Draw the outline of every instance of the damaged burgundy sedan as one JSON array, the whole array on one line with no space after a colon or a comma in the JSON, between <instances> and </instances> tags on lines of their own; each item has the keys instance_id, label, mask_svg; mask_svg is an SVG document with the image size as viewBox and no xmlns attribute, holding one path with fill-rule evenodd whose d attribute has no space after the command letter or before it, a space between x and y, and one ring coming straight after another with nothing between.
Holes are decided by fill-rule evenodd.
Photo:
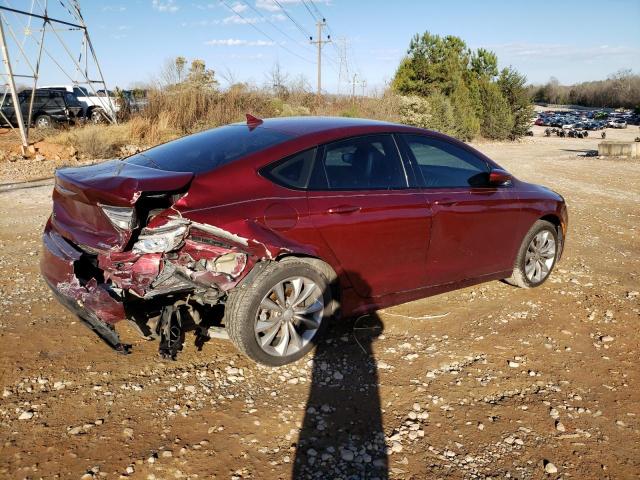
<instances>
[{"instance_id":1,"label":"damaged burgundy sedan","mask_svg":"<svg viewBox=\"0 0 640 480\"><path fill-rule=\"evenodd\" d=\"M229 125L179 139L129 157L92 166L57 170L53 195L53 212L45 228L41 273L61 302L76 314L116 351L128 352L113 326L124 318L132 322L145 338L160 338L160 354L174 359L188 324L205 333L210 327L224 329L238 348L255 361L278 366L299 359L313 347L332 315L351 316L485 281L502 279L526 289L544 283L561 254L568 224L564 198L546 188L519 181L481 153L445 135L407 126L359 119L306 117L261 120L247 115L247 123Z\"/></svg>"}]
</instances>

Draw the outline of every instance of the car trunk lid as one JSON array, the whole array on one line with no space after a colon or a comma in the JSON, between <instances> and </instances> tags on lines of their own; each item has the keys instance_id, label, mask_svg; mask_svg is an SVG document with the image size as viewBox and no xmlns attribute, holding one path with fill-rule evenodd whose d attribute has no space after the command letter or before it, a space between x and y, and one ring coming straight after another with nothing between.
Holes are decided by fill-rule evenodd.
<instances>
[{"instance_id":1,"label":"car trunk lid","mask_svg":"<svg viewBox=\"0 0 640 480\"><path fill-rule=\"evenodd\" d=\"M135 205L142 195L152 193L176 192L185 188L194 176L189 172L173 172L132 164L117 160L114 160L86 167L61 169L56 172L53 196L53 207L52 224L61 235L80 246L93 250L103 250L122 251L126 246L136 225L135 216ZM133 222L128 226L116 226L105 212L104 207L114 207L125 213L131 210Z\"/></svg>"}]
</instances>

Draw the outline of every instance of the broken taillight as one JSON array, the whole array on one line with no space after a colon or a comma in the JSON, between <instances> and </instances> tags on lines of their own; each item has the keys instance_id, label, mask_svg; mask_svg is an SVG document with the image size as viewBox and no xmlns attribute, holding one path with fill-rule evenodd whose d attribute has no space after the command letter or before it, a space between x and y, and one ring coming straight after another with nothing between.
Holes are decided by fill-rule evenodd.
<instances>
[{"instance_id":1,"label":"broken taillight","mask_svg":"<svg viewBox=\"0 0 640 480\"><path fill-rule=\"evenodd\" d=\"M136 224L136 220L135 209L132 207L121 207L99 204L100 207L112 224L116 227L122 230L132 230Z\"/></svg>"},{"instance_id":2,"label":"broken taillight","mask_svg":"<svg viewBox=\"0 0 640 480\"><path fill-rule=\"evenodd\" d=\"M132 248L134 253L139 254L168 252L178 247L182 242L188 230L188 226L183 223L175 223L171 222L158 228L144 228Z\"/></svg>"}]
</instances>

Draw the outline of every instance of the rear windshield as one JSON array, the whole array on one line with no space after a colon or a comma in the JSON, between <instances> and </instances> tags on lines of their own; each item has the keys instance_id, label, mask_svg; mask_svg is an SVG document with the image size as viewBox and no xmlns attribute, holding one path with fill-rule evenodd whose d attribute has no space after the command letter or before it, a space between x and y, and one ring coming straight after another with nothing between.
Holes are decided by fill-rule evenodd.
<instances>
[{"instance_id":1,"label":"rear windshield","mask_svg":"<svg viewBox=\"0 0 640 480\"><path fill-rule=\"evenodd\" d=\"M201 173L209 171L246 156L268 148L292 138L291 135L261 127L250 128L246 125L237 124L220 127L185 137L163 144L127 158L124 162L170 171Z\"/></svg>"}]
</instances>

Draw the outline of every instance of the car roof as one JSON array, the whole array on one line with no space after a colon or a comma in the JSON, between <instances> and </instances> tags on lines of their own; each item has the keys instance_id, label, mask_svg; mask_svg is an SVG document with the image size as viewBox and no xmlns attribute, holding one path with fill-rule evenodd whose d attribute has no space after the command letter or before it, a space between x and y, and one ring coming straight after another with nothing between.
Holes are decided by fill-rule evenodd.
<instances>
[{"instance_id":1,"label":"car roof","mask_svg":"<svg viewBox=\"0 0 640 480\"><path fill-rule=\"evenodd\" d=\"M306 117L291 117L269 118L263 120L259 127L276 130L296 136L301 136L316 133L320 133L332 131L340 129L360 129L364 127L374 127L373 130L381 131L381 128L387 128L391 131L406 130L412 130L412 128L407 126L389 122L368 119L345 117L325 117L310 116Z\"/></svg>"}]
</instances>

